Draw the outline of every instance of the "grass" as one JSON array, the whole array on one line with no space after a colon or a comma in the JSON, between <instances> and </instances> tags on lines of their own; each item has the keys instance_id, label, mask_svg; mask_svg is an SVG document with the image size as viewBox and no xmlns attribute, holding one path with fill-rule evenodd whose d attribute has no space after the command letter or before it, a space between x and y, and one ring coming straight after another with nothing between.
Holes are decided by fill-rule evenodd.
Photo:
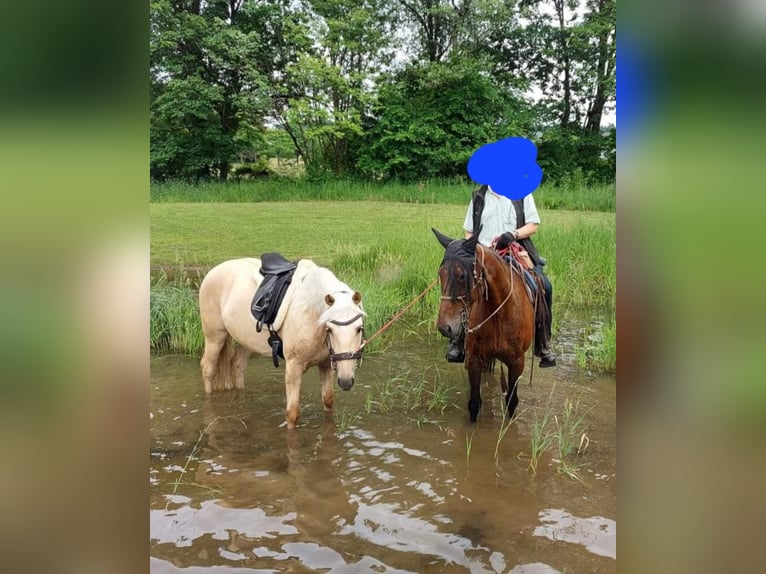
<instances>
[{"instance_id":1,"label":"grass","mask_svg":"<svg viewBox=\"0 0 766 574\"><path fill-rule=\"evenodd\" d=\"M521 453L530 459L528 468L536 475L541 458L547 452L555 448L557 457L552 460L557 464L558 471L573 479L580 480L579 471L581 465L573 461L573 457L583 455L589 443L585 420L590 411L584 411L579 400L575 401L567 396L559 413L553 405L554 384L541 414L536 410L531 426L529 453Z\"/></svg>"},{"instance_id":2,"label":"grass","mask_svg":"<svg viewBox=\"0 0 766 574\"><path fill-rule=\"evenodd\" d=\"M472 431L469 436L468 432L466 432L466 440L465 444L466 450L466 469L468 470L470 466L470 456L472 448L472 443L475 431Z\"/></svg>"},{"instance_id":3,"label":"grass","mask_svg":"<svg viewBox=\"0 0 766 574\"><path fill-rule=\"evenodd\" d=\"M366 414L378 413L385 414L394 411L409 413L420 413L418 420L423 421L422 413L443 414L448 407L452 406L454 387L450 382L442 378L438 367L435 363L423 369L419 375L414 373L409 369L384 377L383 381L376 382L365 396L364 407Z\"/></svg>"},{"instance_id":4,"label":"grass","mask_svg":"<svg viewBox=\"0 0 766 574\"><path fill-rule=\"evenodd\" d=\"M413 183L356 181L349 179L313 182L303 179L277 178L267 178L253 181L229 182L206 182L191 184L182 182L152 183L150 187L150 201L154 203L229 203L284 202L317 200L350 201L379 201L403 203L467 205L472 190L477 186L466 179L444 180L430 180ZM540 208L594 211L615 211L616 189L615 184L585 186L581 182L574 180L558 185L544 185L535 192L536 203Z\"/></svg>"},{"instance_id":5,"label":"grass","mask_svg":"<svg viewBox=\"0 0 766 574\"><path fill-rule=\"evenodd\" d=\"M368 334L372 334L391 316L422 292L433 280L444 252L429 229L433 226L454 237L460 236L466 205L423 205L377 202L317 202L230 204L151 204L151 262L160 275L152 284L152 348L199 354L202 342L197 322L195 284L208 268L228 258L257 255L266 251L279 251L290 259L307 258L332 269L336 275L363 294ZM560 318L573 308L607 308L614 305L616 284L615 261L615 216L611 213L544 211L540 214L544 222L535 241L550 263L545 269L554 286L554 334ZM407 312L403 322L373 343L371 350L379 349L394 337L409 336L422 325L432 326L439 300L437 288ZM614 330L604 332L604 365L615 351ZM177 279L168 280L171 273L178 273ZM403 325L415 326L408 332Z\"/></svg>"},{"instance_id":6,"label":"grass","mask_svg":"<svg viewBox=\"0 0 766 574\"><path fill-rule=\"evenodd\" d=\"M176 351L196 355L201 354L204 347L204 340L198 308L197 293L189 278L179 277L170 282L165 275L160 275L150 288L150 349L157 351Z\"/></svg>"},{"instance_id":7,"label":"grass","mask_svg":"<svg viewBox=\"0 0 766 574\"><path fill-rule=\"evenodd\" d=\"M532 433L530 439L530 458L529 469L536 475L539 462L543 454L549 450L553 444L554 436L550 429L550 420L552 416L552 410L546 407L541 418L536 412L532 425Z\"/></svg>"},{"instance_id":8,"label":"grass","mask_svg":"<svg viewBox=\"0 0 766 574\"><path fill-rule=\"evenodd\" d=\"M579 465L570 461L571 455L575 454L579 455L583 454L589 443L584 420L589 411L583 411L580 402L567 398L564 403L562 414L554 416L555 428L555 437L557 445L559 470L571 478L580 480L579 471Z\"/></svg>"},{"instance_id":9,"label":"grass","mask_svg":"<svg viewBox=\"0 0 766 574\"><path fill-rule=\"evenodd\" d=\"M600 325L588 324L583 337L583 341L577 344L575 351L577 361L579 368L602 372L616 372L616 318L613 310L611 318L607 323Z\"/></svg>"},{"instance_id":10,"label":"grass","mask_svg":"<svg viewBox=\"0 0 766 574\"><path fill-rule=\"evenodd\" d=\"M344 408L341 412L336 419L336 429L339 434L344 434L350 429L351 425L355 423L360 417L359 413L347 412Z\"/></svg>"}]
</instances>

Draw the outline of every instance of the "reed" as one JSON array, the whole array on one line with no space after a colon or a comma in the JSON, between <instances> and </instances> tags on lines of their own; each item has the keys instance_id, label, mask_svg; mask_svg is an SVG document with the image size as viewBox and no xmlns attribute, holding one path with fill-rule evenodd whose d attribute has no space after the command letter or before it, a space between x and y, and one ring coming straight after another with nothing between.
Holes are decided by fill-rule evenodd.
<instances>
[{"instance_id":1,"label":"reed","mask_svg":"<svg viewBox=\"0 0 766 574\"><path fill-rule=\"evenodd\" d=\"M187 277L179 277L172 281L168 280L166 276L161 275L153 284L150 290L150 348L155 351L168 352L176 352L196 355L201 353L204 347L204 338L202 331L197 299L197 290L191 286L191 280Z\"/></svg>"},{"instance_id":2,"label":"reed","mask_svg":"<svg viewBox=\"0 0 766 574\"><path fill-rule=\"evenodd\" d=\"M423 204L466 204L472 190L477 186L466 179L438 179L416 182L381 182L341 179L322 181L273 177L253 181L188 183L184 182L151 183L150 188L150 201L156 203L238 203L300 201L380 201ZM535 192L536 203L542 208L555 209L615 212L616 196L615 184L597 185L587 185L574 180L556 185L545 184Z\"/></svg>"}]
</instances>

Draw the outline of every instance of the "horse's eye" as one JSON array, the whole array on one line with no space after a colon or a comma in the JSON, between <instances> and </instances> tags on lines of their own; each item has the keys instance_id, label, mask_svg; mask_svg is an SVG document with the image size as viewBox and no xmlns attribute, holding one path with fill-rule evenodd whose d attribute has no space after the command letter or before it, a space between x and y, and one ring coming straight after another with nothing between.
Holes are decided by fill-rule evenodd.
<instances>
[{"instance_id":1,"label":"horse's eye","mask_svg":"<svg viewBox=\"0 0 766 574\"><path fill-rule=\"evenodd\" d=\"M363 331L363 327L358 327L357 329L357 333L361 333Z\"/></svg>"}]
</instances>

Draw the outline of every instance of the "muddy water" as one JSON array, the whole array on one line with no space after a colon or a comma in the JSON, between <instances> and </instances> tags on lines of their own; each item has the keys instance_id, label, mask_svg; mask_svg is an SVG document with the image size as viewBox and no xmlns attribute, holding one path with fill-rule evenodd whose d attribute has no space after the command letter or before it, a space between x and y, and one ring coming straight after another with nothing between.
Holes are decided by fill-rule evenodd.
<instances>
[{"instance_id":1,"label":"muddy water","mask_svg":"<svg viewBox=\"0 0 766 574\"><path fill-rule=\"evenodd\" d=\"M615 381L578 372L571 355L563 355L560 368L534 371L533 385L528 385L529 366L519 390L520 415L497 447L502 416L499 386L493 374L486 374L482 392L484 402L477 425L467 423L467 378L462 366L443 362L444 343L413 338L363 362L351 392L336 391L335 417L324 415L316 373L307 374L302 391L302 416L298 430L289 433L283 426L283 369L274 369L266 358L251 359L245 390L204 397L196 358L163 355L152 359L150 500L151 571L160 572L461 572L616 572ZM586 414L588 448L576 459L580 481L560 473L554 454L543 455L535 475L527 468L532 422L540 418L548 403L559 416L565 399L579 401ZM382 414L380 388L415 385L420 381L450 389L446 410L388 405Z\"/></svg>"}]
</instances>

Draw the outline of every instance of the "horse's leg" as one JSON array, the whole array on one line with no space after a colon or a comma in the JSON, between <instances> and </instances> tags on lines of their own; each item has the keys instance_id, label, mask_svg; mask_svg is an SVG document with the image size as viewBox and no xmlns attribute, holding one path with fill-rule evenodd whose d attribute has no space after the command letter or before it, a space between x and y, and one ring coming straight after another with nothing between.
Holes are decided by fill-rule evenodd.
<instances>
[{"instance_id":1,"label":"horse's leg","mask_svg":"<svg viewBox=\"0 0 766 574\"><path fill-rule=\"evenodd\" d=\"M205 333L205 346L203 355L200 364L205 392L208 394L212 393L214 379L217 373L217 368L220 355L228 338L228 334L225 330L221 332L219 331ZM220 390L216 385L216 390Z\"/></svg>"},{"instance_id":2,"label":"horse's leg","mask_svg":"<svg viewBox=\"0 0 766 574\"><path fill-rule=\"evenodd\" d=\"M294 429L300 414L300 389L303 375L306 369L304 364L296 362L292 360L286 360L286 371L285 375L286 395L286 418L288 429Z\"/></svg>"},{"instance_id":3,"label":"horse's leg","mask_svg":"<svg viewBox=\"0 0 766 574\"><path fill-rule=\"evenodd\" d=\"M468 406L470 421L475 424L480 407L482 403L480 393L481 379L481 375L484 364L480 359L474 356L469 356L467 368L469 377L470 394Z\"/></svg>"},{"instance_id":4,"label":"horse's leg","mask_svg":"<svg viewBox=\"0 0 766 574\"><path fill-rule=\"evenodd\" d=\"M320 365L318 366L321 385L321 390L325 411L330 412L333 410L334 403L333 370L329 365Z\"/></svg>"},{"instance_id":5,"label":"horse's leg","mask_svg":"<svg viewBox=\"0 0 766 574\"><path fill-rule=\"evenodd\" d=\"M509 418L513 416L518 403L517 389L519 380L523 373L525 364L525 356L522 355L514 361L507 363L509 373L505 401L506 399L506 413Z\"/></svg>"},{"instance_id":6,"label":"horse's leg","mask_svg":"<svg viewBox=\"0 0 766 574\"><path fill-rule=\"evenodd\" d=\"M243 346L239 346L235 354L233 361L234 380L235 388L244 390L245 386L244 380L247 367L251 352Z\"/></svg>"}]
</instances>

